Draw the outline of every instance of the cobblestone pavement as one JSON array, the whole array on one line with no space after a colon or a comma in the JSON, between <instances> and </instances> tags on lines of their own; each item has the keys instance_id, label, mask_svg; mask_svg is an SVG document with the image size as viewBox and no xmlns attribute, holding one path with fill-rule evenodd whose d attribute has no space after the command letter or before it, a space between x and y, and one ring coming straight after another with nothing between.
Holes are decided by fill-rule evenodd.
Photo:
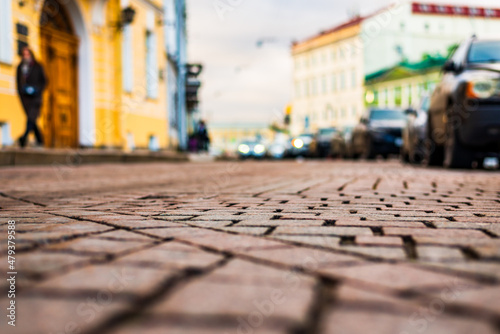
<instances>
[{"instance_id":1,"label":"cobblestone pavement","mask_svg":"<svg viewBox=\"0 0 500 334\"><path fill-rule=\"evenodd\" d=\"M2 280L1 308L3 313L0 333L165 334L273 334L277 333L400 334L476 334L499 333L500 326L500 174L482 171L450 171L404 167L397 162L289 162L236 162L125 165L32 167L0 169L0 202L2 259L0 265L3 274L9 271L6 255L8 220L16 220L16 327L7 326L6 316L8 281Z\"/></svg>"}]
</instances>

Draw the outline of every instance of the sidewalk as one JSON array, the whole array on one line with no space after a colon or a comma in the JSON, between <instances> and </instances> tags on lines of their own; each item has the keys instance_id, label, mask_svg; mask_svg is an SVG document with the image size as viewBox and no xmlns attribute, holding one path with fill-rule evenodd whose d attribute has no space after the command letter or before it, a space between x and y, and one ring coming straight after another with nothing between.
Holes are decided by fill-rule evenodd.
<instances>
[{"instance_id":1,"label":"sidewalk","mask_svg":"<svg viewBox=\"0 0 500 334\"><path fill-rule=\"evenodd\" d=\"M133 163L156 162L182 162L189 161L189 157L186 153L171 151L154 152L148 151L140 151L126 152L114 149L57 149L35 148L27 148L23 149L17 148L0 149L0 166L50 165L75 165L88 164L111 163Z\"/></svg>"}]
</instances>

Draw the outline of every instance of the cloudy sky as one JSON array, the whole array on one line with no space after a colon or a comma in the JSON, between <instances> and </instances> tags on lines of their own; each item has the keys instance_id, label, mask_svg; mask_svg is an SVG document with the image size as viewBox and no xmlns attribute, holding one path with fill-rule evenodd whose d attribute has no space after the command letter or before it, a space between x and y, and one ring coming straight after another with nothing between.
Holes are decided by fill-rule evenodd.
<instances>
[{"instance_id":1,"label":"cloudy sky","mask_svg":"<svg viewBox=\"0 0 500 334\"><path fill-rule=\"evenodd\" d=\"M348 19L349 13L356 12L368 14L392 2L391 0L216 0L186 0L188 8L189 61L203 63L205 67L202 77L203 84L200 107L205 118L210 122L259 122L268 123L291 100L292 86L291 80L292 70L292 63L290 55L290 45L293 40L301 40L318 32L336 25ZM476 0L477 5L498 6L498 0ZM439 3L471 3L467 0L435 0ZM264 41L259 48L257 41Z\"/></svg>"}]
</instances>

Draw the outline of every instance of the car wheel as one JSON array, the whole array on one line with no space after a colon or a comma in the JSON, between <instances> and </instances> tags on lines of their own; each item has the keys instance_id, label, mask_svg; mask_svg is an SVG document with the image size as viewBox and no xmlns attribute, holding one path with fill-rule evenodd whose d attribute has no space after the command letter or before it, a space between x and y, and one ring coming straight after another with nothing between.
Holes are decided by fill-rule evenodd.
<instances>
[{"instance_id":1,"label":"car wheel","mask_svg":"<svg viewBox=\"0 0 500 334\"><path fill-rule=\"evenodd\" d=\"M400 157L401 157L401 161L404 163L409 163L411 162L410 158L410 154L404 150L401 150Z\"/></svg>"},{"instance_id":2,"label":"car wheel","mask_svg":"<svg viewBox=\"0 0 500 334\"><path fill-rule=\"evenodd\" d=\"M442 166L444 158L444 152L443 147L438 145L435 141L433 137L433 128L431 123L429 119L428 125L427 136L427 140L425 150L426 162L428 166Z\"/></svg>"},{"instance_id":3,"label":"car wheel","mask_svg":"<svg viewBox=\"0 0 500 334\"><path fill-rule=\"evenodd\" d=\"M362 155L363 159L369 160L373 160L375 159L377 155L374 149L371 139L368 139L366 143L366 146L364 151Z\"/></svg>"},{"instance_id":4,"label":"car wheel","mask_svg":"<svg viewBox=\"0 0 500 334\"><path fill-rule=\"evenodd\" d=\"M447 124L447 137L445 143L444 157L443 166L447 168L471 168L474 157L472 152L466 148L463 147L460 142L458 136L458 131L453 128L452 124Z\"/></svg>"}]
</instances>

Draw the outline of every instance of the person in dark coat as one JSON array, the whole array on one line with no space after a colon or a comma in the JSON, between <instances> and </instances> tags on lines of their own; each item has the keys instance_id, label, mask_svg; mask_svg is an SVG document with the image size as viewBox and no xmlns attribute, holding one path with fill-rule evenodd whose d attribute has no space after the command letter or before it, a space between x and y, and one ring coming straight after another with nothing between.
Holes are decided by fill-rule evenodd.
<instances>
[{"instance_id":1,"label":"person in dark coat","mask_svg":"<svg viewBox=\"0 0 500 334\"><path fill-rule=\"evenodd\" d=\"M47 83L46 75L42 66L37 62L31 49L26 47L22 49L22 60L17 69L16 78L17 88L20 99L27 118L26 132L19 139L20 146L25 147L29 132L34 132L38 145L43 145L43 137L36 123L39 116L42 103L42 95Z\"/></svg>"},{"instance_id":2,"label":"person in dark coat","mask_svg":"<svg viewBox=\"0 0 500 334\"><path fill-rule=\"evenodd\" d=\"M207 128L205 122L201 119L198 124L197 134L198 140L199 150L204 151L208 151L209 149L210 138L209 137Z\"/></svg>"}]
</instances>

